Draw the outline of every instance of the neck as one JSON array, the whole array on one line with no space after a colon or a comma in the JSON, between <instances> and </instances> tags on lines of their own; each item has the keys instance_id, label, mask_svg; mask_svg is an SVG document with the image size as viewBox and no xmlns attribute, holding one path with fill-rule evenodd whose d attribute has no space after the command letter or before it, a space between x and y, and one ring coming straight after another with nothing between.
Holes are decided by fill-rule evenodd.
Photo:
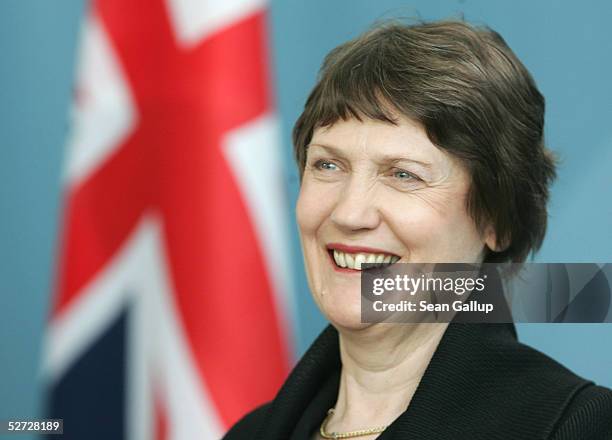
<instances>
[{"instance_id":1,"label":"neck","mask_svg":"<svg viewBox=\"0 0 612 440\"><path fill-rule=\"evenodd\" d=\"M449 324L377 324L369 328L358 330L348 330L340 329L340 351L342 366L338 399L335 408L334 418L328 423L331 430L342 432L369 427L389 424L405 411L448 325Z\"/></svg>"}]
</instances>

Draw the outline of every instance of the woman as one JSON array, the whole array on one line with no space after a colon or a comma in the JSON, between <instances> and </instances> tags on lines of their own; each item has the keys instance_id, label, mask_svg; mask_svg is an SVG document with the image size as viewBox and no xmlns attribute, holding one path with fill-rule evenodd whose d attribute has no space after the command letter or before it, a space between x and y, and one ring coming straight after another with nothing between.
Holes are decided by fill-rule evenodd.
<instances>
[{"instance_id":1,"label":"woman","mask_svg":"<svg viewBox=\"0 0 612 440\"><path fill-rule=\"evenodd\" d=\"M323 438L404 439L612 439L612 392L582 379L544 355L517 342L513 324L362 324L360 317L360 271L362 262L521 262L540 247L546 229L548 189L555 174L554 160L543 144L544 100L528 72L497 33L460 22L449 21L408 26L396 23L383 25L333 50L325 60L318 80L293 131L296 156L302 179L297 215L308 280L315 302L331 323L300 361L274 400L244 417L227 435L227 439L318 439Z\"/></svg>"}]
</instances>

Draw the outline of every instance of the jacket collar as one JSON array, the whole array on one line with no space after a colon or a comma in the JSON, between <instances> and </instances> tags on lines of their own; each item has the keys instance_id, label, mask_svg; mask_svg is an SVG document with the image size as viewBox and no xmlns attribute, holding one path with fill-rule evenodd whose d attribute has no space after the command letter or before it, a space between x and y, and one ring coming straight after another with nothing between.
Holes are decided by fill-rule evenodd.
<instances>
[{"instance_id":1,"label":"jacket collar","mask_svg":"<svg viewBox=\"0 0 612 440\"><path fill-rule=\"evenodd\" d=\"M546 439L553 430L563 410L576 392L589 384L552 360L517 341L514 326L510 324L471 324L451 323L445 333L424 374L408 408L379 438L385 440L400 438L449 440L482 438L509 439ZM330 377L339 373L341 367L339 353L338 332L329 325L316 340L297 365L272 403L266 421L262 425L257 437L264 439L287 439L317 392Z\"/></svg>"}]
</instances>

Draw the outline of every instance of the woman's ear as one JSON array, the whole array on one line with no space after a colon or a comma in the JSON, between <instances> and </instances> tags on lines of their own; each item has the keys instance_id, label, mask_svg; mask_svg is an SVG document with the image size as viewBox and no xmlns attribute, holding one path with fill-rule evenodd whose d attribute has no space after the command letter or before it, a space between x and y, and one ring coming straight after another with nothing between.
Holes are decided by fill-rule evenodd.
<instances>
[{"instance_id":1,"label":"woman's ear","mask_svg":"<svg viewBox=\"0 0 612 440\"><path fill-rule=\"evenodd\" d=\"M485 239L485 245L492 251L497 252L501 252L507 249L508 245L498 242L497 235L493 226L490 225L486 227L484 239Z\"/></svg>"}]
</instances>

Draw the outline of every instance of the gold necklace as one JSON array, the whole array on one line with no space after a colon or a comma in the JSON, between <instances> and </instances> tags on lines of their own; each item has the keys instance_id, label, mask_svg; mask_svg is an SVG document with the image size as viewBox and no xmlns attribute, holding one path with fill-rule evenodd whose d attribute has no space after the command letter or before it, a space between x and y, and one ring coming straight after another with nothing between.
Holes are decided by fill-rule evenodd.
<instances>
[{"instance_id":1,"label":"gold necklace","mask_svg":"<svg viewBox=\"0 0 612 440\"><path fill-rule=\"evenodd\" d=\"M388 426L388 425L381 426L373 428L346 432L341 433L339 432L327 432L326 428L330 417L334 414L335 410L334 408L330 408L328 412L320 427L319 435L325 439L331 439L333 440L360 437L380 433L384 431Z\"/></svg>"}]
</instances>

